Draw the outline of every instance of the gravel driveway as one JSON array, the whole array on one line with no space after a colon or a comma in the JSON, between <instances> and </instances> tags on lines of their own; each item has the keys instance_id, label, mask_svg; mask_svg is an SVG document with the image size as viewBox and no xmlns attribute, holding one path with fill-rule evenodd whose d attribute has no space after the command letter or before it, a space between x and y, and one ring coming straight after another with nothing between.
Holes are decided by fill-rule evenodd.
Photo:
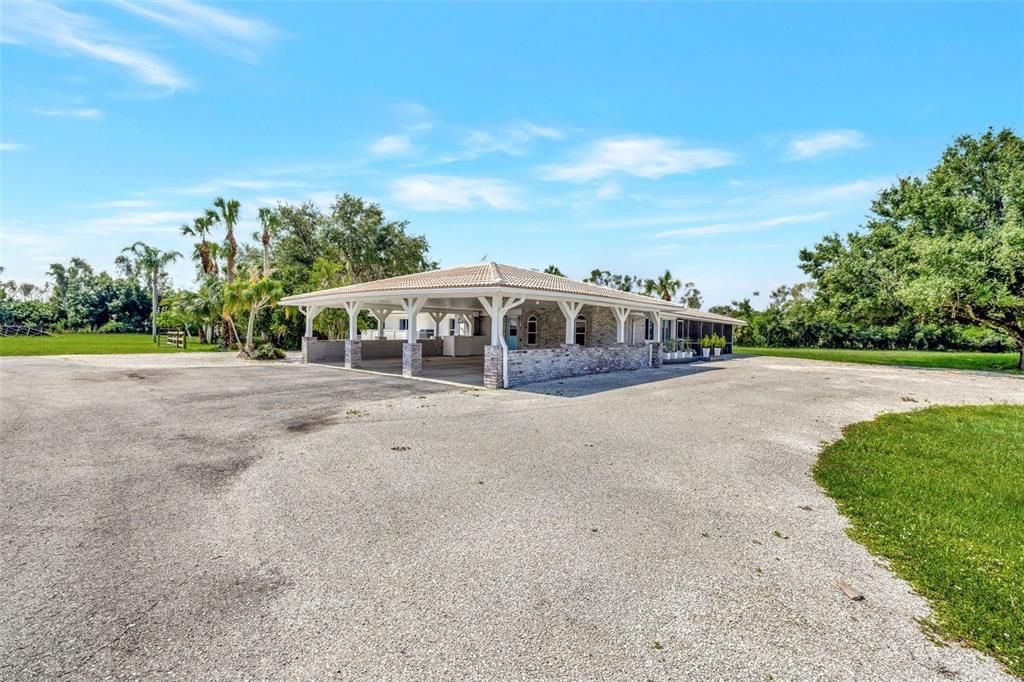
<instances>
[{"instance_id":1,"label":"gravel driveway","mask_svg":"<svg viewBox=\"0 0 1024 682\"><path fill-rule=\"evenodd\" d=\"M822 440L837 438L841 426L879 413L940 403L1024 401L1021 378L744 357L702 369L670 368L554 382L519 391L488 392L296 364L243 365L218 356L0 359L2 504L0 523L0 680L69 677L477 679L1001 679L1000 666L967 648L934 646L915 622L929 613L924 602L844 534L844 522L807 473ZM850 602L835 585L843 577L867 596Z\"/></svg>"}]
</instances>

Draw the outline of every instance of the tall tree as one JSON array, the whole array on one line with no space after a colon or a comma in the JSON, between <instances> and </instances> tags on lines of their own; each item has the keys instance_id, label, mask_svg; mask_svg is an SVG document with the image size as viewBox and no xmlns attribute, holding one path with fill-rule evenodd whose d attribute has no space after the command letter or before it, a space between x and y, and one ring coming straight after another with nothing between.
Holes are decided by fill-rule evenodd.
<instances>
[{"instance_id":1,"label":"tall tree","mask_svg":"<svg viewBox=\"0 0 1024 682\"><path fill-rule=\"evenodd\" d=\"M180 229L182 235L196 237L197 241L194 257L199 259L201 274L217 276L219 270L216 260L216 254L209 240L210 235L215 219L209 212L201 216L195 218L192 225L183 224Z\"/></svg>"},{"instance_id":2,"label":"tall tree","mask_svg":"<svg viewBox=\"0 0 1024 682\"><path fill-rule=\"evenodd\" d=\"M562 272L558 266L552 264L546 267L543 271L544 273L561 277L567 276Z\"/></svg>"},{"instance_id":3,"label":"tall tree","mask_svg":"<svg viewBox=\"0 0 1024 682\"><path fill-rule=\"evenodd\" d=\"M277 231L280 226L280 218L278 214L270 208L262 207L258 211L259 218L262 228L262 233L260 239L262 247L263 263L263 276L268 277L271 271L270 262L270 252L271 234Z\"/></svg>"},{"instance_id":4,"label":"tall tree","mask_svg":"<svg viewBox=\"0 0 1024 682\"><path fill-rule=\"evenodd\" d=\"M906 177L881 192L872 205L872 213L861 231L848 234L845 239L834 233L800 254L801 268L816 280L819 298L838 313L856 320L880 321L905 319L910 316L983 325L1004 332L1018 345L1021 366L1024 370L1024 141L1008 128L997 132L990 130L977 138L967 135L959 137L925 178Z\"/></svg>"},{"instance_id":5,"label":"tall tree","mask_svg":"<svg viewBox=\"0 0 1024 682\"><path fill-rule=\"evenodd\" d=\"M208 215L215 221L223 224L225 228L225 237L226 259L225 278L228 283L232 282L235 276L236 268L235 262L238 252L238 245L235 236L235 230L238 220L240 208L240 202L234 199L226 200L222 197L216 197L213 203L216 210L208 211Z\"/></svg>"},{"instance_id":6,"label":"tall tree","mask_svg":"<svg viewBox=\"0 0 1024 682\"><path fill-rule=\"evenodd\" d=\"M637 276L614 274L607 270L593 269L588 277L582 281L626 292L635 292L643 288L644 284L643 280Z\"/></svg>"},{"instance_id":7,"label":"tall tree","mask_svg":"<svg viewBox=\"0 0 1024 682\"><path fill-rule=\"evenodd\" d=\"M144 277L149 287L152 308L151 321L152 337L155 342L157 338L157 319L159 308L160 282L166 266L175 261L182 255L175 251L163 251L139 241L121 251L130 255L135 264L135 269L137 273Z\"/></svg>"},{"instance_id":8,"label":"tall tree","mask_svg":"<svg viewBox=\"0 0 1024 682\"><path fill-rule=\"evenodd\" d=\"M653 280L646 280L644 284L644 293L647 295L655 295L665 301L672 301L682 284L680 280L674 278L670 271L666 270L662 275Z\"/></svg>"},{"instance_id":9,"label":"tall tree","mask_svg":"<svg viewBox=\"0 0 1024 682\"><path fill-rule=\"evenodd\" d=\"M679 302L688 307L695 309L701 309L703 302L701 291L697 288L694 282L686 282L683 286L683 293L680 295Z\"/></svg>"}]
</instances>

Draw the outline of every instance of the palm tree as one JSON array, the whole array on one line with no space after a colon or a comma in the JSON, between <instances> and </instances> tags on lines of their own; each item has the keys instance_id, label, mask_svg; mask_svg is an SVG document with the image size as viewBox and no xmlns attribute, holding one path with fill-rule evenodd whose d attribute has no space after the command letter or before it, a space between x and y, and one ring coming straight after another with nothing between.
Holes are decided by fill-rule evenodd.
<instances>
[{"instance_id":1,"label":"palm tree","mask_svg":"<svg viewBox=\"0 0 1024 682\"><path fill-rule=\"evenodd\" d=\"M230 313L249 311L249 315L244 346L239 356L250 356L254 350L254 335L255 321L259 312L266 308L275 304L285 295L280 283L268 277L260 277L257 271L253 271L250 277L242 277L226 287L224 301L225 309Z\"/></svg>"},{"instance_id":2,"label":"palm tree","mask_svg":"<svg viewBox=\"0 0 1024 682\"><path fill-rule=\"evenodd\" d=\"M175 251L162 251L158 248L147 245L140 241L136 241L133 245L122 250L122 253L129 253L134 261L136 272L142 274L145 278L150 290L152 310L151 321L153 341L157 341L157 318L159 306L159 289L160 279L164 272L165 267L179 258L181 254Z\"/></svg>"},{"instance_id":3,"label":"palm tree","mask_svg":"<svg viewBox=\"0 0 1024 682\"><path fill-rule=\"evenodd\" d=\"M557 266L552 264L546 267L543 271L544 273L561 277L565 277L565 275Z\"/></svg>"},{"instance_id":4,"label":"palm tree","mask_svg":"<svg viewBox=\"0 0 1024 682\"><path fill-rule=\"evenodd\" d=\"M659 276L656 280L648 280L645 284L645 293L648 295L655 294L664 301L672 301L682 284L680 280L674 278L669 270L666 270L663 275Z\"/></svg>"},{"instance_id":5,"label":"palm tree","mask_svg":"<svg viewBox=\"0 0 1024 682\"><path fill-rule=\"evenodd\" d=\"M276 232L280 224L280 218L277 213L269 208L264 207L259 209L258 213L260 222L262 227L262 233L260 237L263 253L263 276L267 278L270 274L270 248L271 232Z\"/></svg>"},{"instance_id":6,"label":"palm tree","mask_svg":"<svg viewBox=\"0 0 1024 682\"><path fill-rule=\"evenodd\" d=\"M199 259L203 274L216 276L219 270L208 239L215 219L207 213L194 219L192 227L184 223L180 229L182 235L197 237L198 240L194 257Z\"/></svg>"},{"instance_id":7,"label":"palm tree","mask_svg":"<svg viewBox=\"0 0 1024 682\"><path fill-rule=\"evenodd\" d=\"M217 211L209 210L207 214L215 222L223 222L226 231L225 244L227 248L225 279L230 284L235 278L235 261L238 251L238 247L234 232L239 217L240 203L234 199L226 200L222 197L217 197L213 203Z\"/></svg>"}]
</instances>

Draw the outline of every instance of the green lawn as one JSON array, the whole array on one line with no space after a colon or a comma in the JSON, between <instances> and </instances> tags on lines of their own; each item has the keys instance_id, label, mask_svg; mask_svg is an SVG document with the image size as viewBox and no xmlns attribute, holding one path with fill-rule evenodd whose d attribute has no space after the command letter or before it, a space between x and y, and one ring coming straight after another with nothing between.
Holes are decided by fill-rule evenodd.
<instances>
[{"instance_id":1,"label":"green lawn","mask_svg":"<svg viewBox=\"0 0 1024 682\"><path fill-rule=\"evenodd\" d=\"M975 407L934 407L904 414L890 414L846 428L842 439L824 448L813 475L853 523L849 534L872 552L890 560L893 569L931 602L935 618L928 625L943 636L963 641L998 657L1013 673L1024 677L1024 406L995 405Z\"/></svg>"},{"instance_id":2,"label":"green lawn","mask_svg":"<svg viewBox=\"0 0 1024 682\"><path fill-rule=\"evenodd\" d=\"M1015 353L989 353L946 351L912 351L859 350L812 348L765 348L736 346L736 353L858 363L956 369L999 371L1020 373L1018 366L1019 356Z\"/></svg>"},{"instance_id":3,"label":"green lawn","mask_svg":"<svg viewBox=\"0 0 1024 682\"><path fill-rule=\"evenodd\" d=\"M216 344L203 344L188 342L186 351L165 345L156 346L148 334L108 334L70 333L44 337L0 337L0 356L31 356L72 354L167 353L217 350Z\"/></svg>"}]
</instances>

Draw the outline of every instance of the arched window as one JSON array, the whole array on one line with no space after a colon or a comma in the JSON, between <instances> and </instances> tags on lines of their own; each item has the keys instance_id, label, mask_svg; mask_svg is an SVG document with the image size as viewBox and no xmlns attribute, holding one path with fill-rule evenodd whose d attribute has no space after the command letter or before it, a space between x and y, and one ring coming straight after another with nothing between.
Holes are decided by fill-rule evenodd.
<instances>
[{"instance_id":1,"label":"arched window","mask_svg":"<svg viewBox=\"0 0 1024 682\"><path fill-rule=\"evenodd\" d=\"M536 316L531 315L527 321L527 339L526 341L527 345L536 345L538 338L538 322Z\"/></svg>"},{"instance_id":2,"label":"arched window","mask_svg":"<svg viewBox=\"0 0 1024 682\"><path fill-rule=\"evenodd\" d=\"M575 343L582 346L586 346L586 320L583 315L579 315L575 321Z\"/></svg>"}]
</instances>

